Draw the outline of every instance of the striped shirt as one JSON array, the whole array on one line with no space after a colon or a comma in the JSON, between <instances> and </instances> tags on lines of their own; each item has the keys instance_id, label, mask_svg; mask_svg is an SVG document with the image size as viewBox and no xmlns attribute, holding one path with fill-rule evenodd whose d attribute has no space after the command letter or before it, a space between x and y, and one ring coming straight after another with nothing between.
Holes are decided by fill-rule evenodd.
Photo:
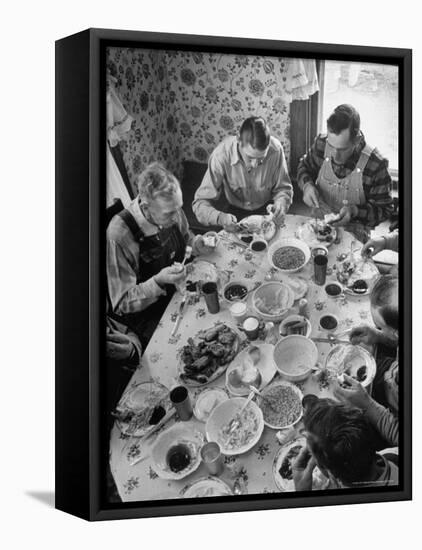
<instances>
[{"instance_id":1,"label":"striped shirt","mask_svg":"<svg viewBox=\"0 0 422 550\"><path fill-rule=\"evenodd\" d=\"M374 227L390 217L393 211L393 202L391 194L392 181L388 169L388 160L381 156L378 150L374 148L362 174L362 182L367 204L359 205L359 211L356 220L370 227ZM303 191L307 183L315 184L321 167L324 161L324 155L327 138L327 134L320 134L315 139L313 144L306 154L300 159L297 174L298 187ZM355 168L361 153L367 143L362 133L360 139L351 155L343 165L332 163L335 175L340 179L349 175Z\"/></svg>"},{"instance_id":2,"label":"striped shirt","mask_svg":"<svg viewBox=\"0 0 422 550\"><path fill-rule=\"evenodd\" d=\"M213 207L212 202L220 198L222 191L230 204L247 211L257 210L271 200L275 203L281 202L286 213L292 202L293 193L284 153L281 143L275 138L271 136L267 154L255 168L248 169L238 151L238 142L236 136L228 136L220 143L213 152L209 160L208 169L199 188L196 192L192 207L199 222L205 225L218 225L218 218L220 211Z\"/></svg>"},{"instance_id":3,"label":"striped shirt","mask_svg":"<svg viewBox=\"0 0 422 550\"><path fill-rule=\"evenodd\" d=\"M139 242L135 240L130 230L120 216L116 215L111 221L107 230L106 257L107 280L109 295L111 301L113 312L120 315L139 312L145 309L167 293L155 281L152 277L143 282L136 284L140 277L139 257L140 249ZM138 197L130 203L128 209L135 219L145 236L151 236L158 233L158 228L146 220L139 206ZM193 247L193 253L195 253L195 238L189 229L185 214L180 210L178 224L185 242Z\"/></svg>"}]
</instances>

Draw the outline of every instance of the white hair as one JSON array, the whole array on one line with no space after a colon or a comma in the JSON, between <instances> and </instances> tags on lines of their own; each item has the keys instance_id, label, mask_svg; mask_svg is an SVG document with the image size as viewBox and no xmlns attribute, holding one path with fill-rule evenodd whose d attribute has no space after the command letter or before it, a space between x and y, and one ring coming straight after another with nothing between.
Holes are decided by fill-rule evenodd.
<instances>
[{"instance_id":1,"label":"white hair","mask_svg":"<svg viewBox=\"0 0 422 550\"><path fill-rule=\"evenodd\" d=\"M175 196L180 189L180 184L176 177L159 162L153 162L140 174L137 180L138 191L141 198L146 201L154 200L158 195L169 199Z\"/></svg>"}]
</instances>

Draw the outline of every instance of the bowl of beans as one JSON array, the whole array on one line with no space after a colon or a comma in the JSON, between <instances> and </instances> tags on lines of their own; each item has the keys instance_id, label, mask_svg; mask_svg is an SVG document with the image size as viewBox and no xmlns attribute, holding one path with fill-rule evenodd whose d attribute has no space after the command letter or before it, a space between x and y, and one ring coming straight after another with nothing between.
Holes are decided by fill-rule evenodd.
<instances>
[{"instance_id":1,"label":"bowl of beans","mask_svg":"<svg viewBox=\"0 0 422 550\"><path fill-rule=\"evenodd\" d=\"M304 242L295 238L282 238L273 243L268 249L268 258L271 266L279 271L286 273L293 273L302 269L309 261L311 256L311 252L309 246Z\"/></svg>"},{"instance_id":2,"label":"bowl of beans","mask_svg":"<svg viewBox=\"0 0 422 550\"><path fill-rule=\"evenodd\" d=\"M244 301L248 294L248 288L243 282L235 281L231 281L224 286L223 291L223 296L226 301L230 303L233 303L237 301Z\"/></svg>"}]
</instances>

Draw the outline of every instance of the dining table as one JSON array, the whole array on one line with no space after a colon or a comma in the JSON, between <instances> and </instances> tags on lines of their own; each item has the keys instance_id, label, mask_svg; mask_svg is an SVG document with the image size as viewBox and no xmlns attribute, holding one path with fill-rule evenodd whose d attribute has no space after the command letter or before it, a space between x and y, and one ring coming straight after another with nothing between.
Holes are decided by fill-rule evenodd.
<instances>
[{"instance_id":1,"label":"dining table","mask_svg":"<svg viewBox=\"0 0 422 550\"><path fill-rule=\"evenodd\" d=\"M175 327L183 293L176 291L164 313L129 383L126 392L140 383L153 380L162 384L170 389L181 383L179 376L179 352L190 337L194 337L200 330L210 328L220 321L232 327L236 326L229 310L230 305L221 295L219 313L208 313L203 296L199 293L190 295L175 332ZM175 415L162 428L145 440L123 433L115 422L110 434L109 460L110 468L119 495L123 502L180 499L194 482L209 475L204 464L188 476L178 480L162 479L156 472L151 455L151 449L159 434L180 420ZM265 426L262 435L253 448L243 454L224 456L224 469L220 477L235 493L259 494L280 492L273 475L273 463L282 443L279 431ZM345 333L354 327L364 324L372 324L369 296L343 294L335 298L328 296L323 285L315 284L312 258L299 272L288 274L290 278L300 277L307 282L307 314L312 327L310 338L328 340L326 332L320 328L319 319L323 314L333 314L339 321L336 333ZM201 261L209 262L221 276L223 283L231 280L242 282L251 290L267 281L274 280L282 281L287 276L272 268L266 251L250 253L243 247L237 245L235 236L222 231L215 250L205 256L194 259L193 263ZM341 229L337 239L328 247L328 259L326 283L337 280L338 265L352 251L360 250L362 244L355 240L353 235ZM287 215L283 226L278 227L272 242L285 237L296 237L301 226L310 221L308 217L296 215ZM303 394L311 393L321 396L331 397L331 387L322 383L316 372L303 382L297 383ZM333 346L333 341L314 341L318 350L318 362L322 365ZM205 434L205 424L194 417L184 423L188 429ZM226 378L224 373L206 386L226 389ZM193 404L204 388L190 387L190 398ZM292 313L298 312L298 302L294 303ZM275 377L283 379L278 372Z\"/></svg>"}]
</instances>

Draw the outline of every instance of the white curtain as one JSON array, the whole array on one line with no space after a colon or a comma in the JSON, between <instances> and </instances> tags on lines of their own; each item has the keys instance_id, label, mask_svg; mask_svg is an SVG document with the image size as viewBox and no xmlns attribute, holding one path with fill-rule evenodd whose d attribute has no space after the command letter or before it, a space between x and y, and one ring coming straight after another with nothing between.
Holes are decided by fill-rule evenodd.
<instances>
[{"instance_id":1,"label":"white curtain","mask_svg":"<svg viewBox=\"0 0 422 550\"><path fill-rule=\"evenodd\" d=\"M290 101L297 100L308 100L319 88L316 66L316 61L307 59L290 59L287 74L287 86L286 86Z\"/></svg>"},{"instance_id":2,"label":"white curtain","mask_svg":"<svg viewBox=\"0 0 422 550\"><path fill-rule=\"evenodd\" d=\"M129 204L131 200L117 165L111 152L110 146L115 147L125 134L130 130L131 124L133 119L125 110L115 90L115 79L109 75L107 83L107 162L107 207L113 204L115 199L120 199L125 207Z\"/></svg>"}]
</instances>

